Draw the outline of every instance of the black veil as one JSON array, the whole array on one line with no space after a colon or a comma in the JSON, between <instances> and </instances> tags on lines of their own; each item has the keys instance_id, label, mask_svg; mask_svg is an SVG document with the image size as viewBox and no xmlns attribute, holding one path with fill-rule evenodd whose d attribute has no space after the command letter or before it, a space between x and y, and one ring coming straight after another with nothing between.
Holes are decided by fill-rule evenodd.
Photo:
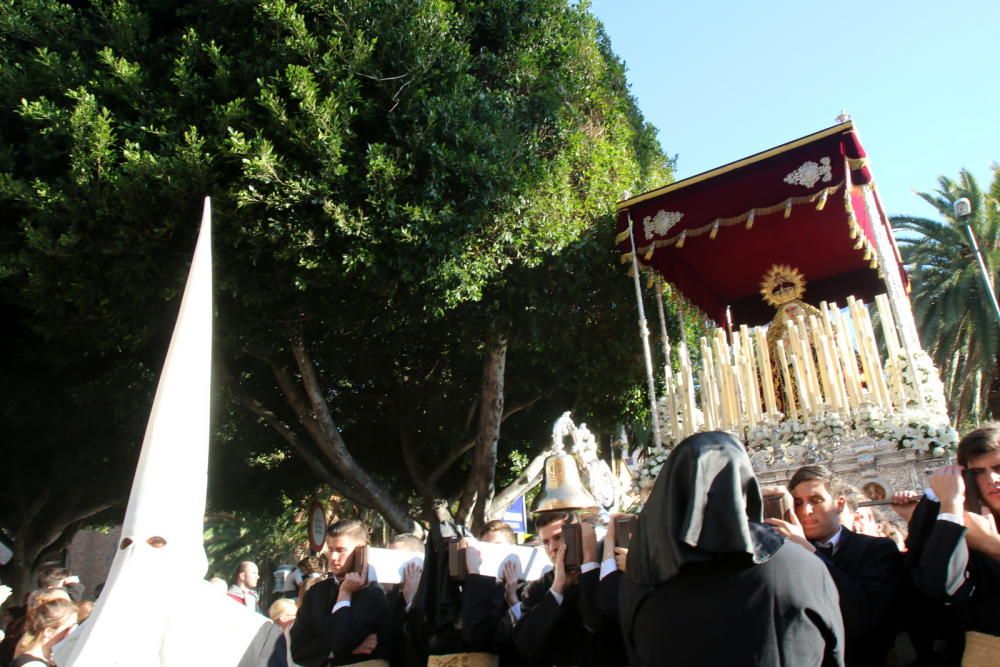
<instances>
[{"instance_id":1,"label":"black veil","mask_svg":"<svg viewBox=\"0 0 1000 667\"><path fill-rule=\"evenodd\" d=\"M709 432L694 435L684 440L669 456L640 515L639 523L628 554L627 576L637 584L650 586L665 582L677 575L681 567L688 563L709 561L721 556L734 557L745 555L748 564L760 564L769 559L783 543L783 538L763 523L763 505L759 486L744 448L735 438L725 432Z\"/></svg>"}]
</instances>

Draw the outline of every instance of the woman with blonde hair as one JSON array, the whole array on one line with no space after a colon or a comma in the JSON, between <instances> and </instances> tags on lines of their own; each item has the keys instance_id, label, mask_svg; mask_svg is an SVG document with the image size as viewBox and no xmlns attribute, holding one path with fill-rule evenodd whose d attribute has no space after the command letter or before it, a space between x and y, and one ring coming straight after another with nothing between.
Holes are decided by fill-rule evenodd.
<instances>
[{"instance_id":1,"label":"woman with blonde hair","mask_svg":"<svg viewBox=\"0 0 1000 667\"><path fill-rule=\"evenodd\" d=\"M77 606L69 600L60 598L43 602L29 612L25 633L22 637L15 652L15 660L10 667L51 667L56 664L52 661L52 649L77 625Z\"/></svg>"}]
</instances>

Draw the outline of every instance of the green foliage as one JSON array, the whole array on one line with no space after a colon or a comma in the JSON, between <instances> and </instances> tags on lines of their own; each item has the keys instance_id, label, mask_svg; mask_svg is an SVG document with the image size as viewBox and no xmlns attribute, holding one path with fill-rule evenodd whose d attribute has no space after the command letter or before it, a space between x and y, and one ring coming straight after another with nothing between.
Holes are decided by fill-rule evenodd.
<instances>
[{"instance_id":1,"label":"green foliage","mask_svg":"<svg viewBox=\"0 0 1000 667\"><path fill-rule=\"evenodd\" d=\"M269 576L274 567L283 564L293 564L310 553L307 523L308 512L314 498L333 499L330 488L311 486L309 491L294 499L280 493L277 508L267 512L253 511L240 511L224 513L210 513L205 520L205 546L209 564L207 576L219 576L230 582L239 563L248 559L260 565L262 577ZM370 510L355 506L348 501L326 502L327 511L337 518L357 518L369 527L373 546L383 546L387 543L385 524L377 514Z\"/></svg>"},{"instance_id":2,"label":"green foliage","mask_svg":"<svg viewBox=\"0 0 1000 667\"><path fill-rule=\"evenodd\" d=\"M296 422L276 389L271 363L286 363L288 340L300 334L307 343L338 425L355 456L406 498L407 476L398 452L404 434L427 463L469 438L468 411L479 390L483 341L490 331L504 331L511 340L507 371L507 404L533 404L503 425L502 454L538 450L553 419L567 408L605 434L635 406L633 384L643 381L631 287L613 254L611 207L625 190L640 191L670 179L670 166L628 92L625 74L596 18L567 0L497 0L457 3L434 0L188 2L110 0L66 5L55 0L0 0L0 220L0 298L21 313L24 330L45 340L47 363L70 367L83 357L113 365L141 359L146 370L159 368L190 260L203 195L213 195L218 351L243 386L291 424ZM274 434L223 395L217 400L212 489L219 507L243 506L301 491L304 467ZM262 481L266 494L241 494L246 474ZM122 406L124 388L111 387L106 402ZM460 469L443 482L456 485Z\"/></svg>"},{"instance_id":3,"label":"green foliage","mask_svg":"<svg viewBox=\"0 0 1000 667\"><path fill-rule=\"evenodd\" d=\"M984 193L972 175L963 169L957 181L943 176L939 178L939 189L934 193L918 193L945 221L911 216L896 216L891 219L895 229L909 233L898 238L902 255L911 276L912 290L911 297L923 344L943 374L951 412L958 424L976 424L987 417L986 407L991 381L995 382L1000 371L1000 329L965 227L966 220L956 219L952 208L956 200L965 197L972 203L972 212L967 221L975 235L989 274L996 285L995 277L1000 269L1000 173L995 173L990 193ZM1000 416L995 410L993 418Z\"/></svg>"}]
</instances>

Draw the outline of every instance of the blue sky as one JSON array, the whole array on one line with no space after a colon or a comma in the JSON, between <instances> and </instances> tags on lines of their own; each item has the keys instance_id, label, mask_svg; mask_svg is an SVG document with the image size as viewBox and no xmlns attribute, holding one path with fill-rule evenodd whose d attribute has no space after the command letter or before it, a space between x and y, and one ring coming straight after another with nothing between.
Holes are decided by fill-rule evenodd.
<instances>
[{"instance_id":1,"label":"blue sky","mask_svg":"<svg viewBox=\"0 0 1000 667\"><path fill-rule=\"evenodd\" d=\"M851 114L871 160L873 172L888 213L934 216L934 210L912 193L936 189L938 175L957 177L959 168L969 168L984 189L991 182L990 162L1000 160L1000 0L908 0L872 0L850 3L773 0L711 0L678 2L671 0L593 0L590 10L604 23L614 50L626 64L632 92L647 120L657 127L663 150L678 157L678 180L830 126L842 108Z\"/></svg>"}]
</instances>

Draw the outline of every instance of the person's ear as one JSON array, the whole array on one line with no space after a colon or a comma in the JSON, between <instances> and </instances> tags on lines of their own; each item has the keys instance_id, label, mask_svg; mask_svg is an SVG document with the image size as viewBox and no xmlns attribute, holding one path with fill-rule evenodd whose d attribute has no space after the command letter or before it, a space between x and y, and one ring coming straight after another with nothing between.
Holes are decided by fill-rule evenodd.
<instances>
[{"instance_id":1,"label":"person's ear","mask_svg":"<svg viewBox=\"0 0 1000 667\"><path fill-rule=\"evenodd\" d=\"M843 512L846 505L846 497L842 495L837 497L836 504L838 512Z\"/></svg>"}]
</instances>

